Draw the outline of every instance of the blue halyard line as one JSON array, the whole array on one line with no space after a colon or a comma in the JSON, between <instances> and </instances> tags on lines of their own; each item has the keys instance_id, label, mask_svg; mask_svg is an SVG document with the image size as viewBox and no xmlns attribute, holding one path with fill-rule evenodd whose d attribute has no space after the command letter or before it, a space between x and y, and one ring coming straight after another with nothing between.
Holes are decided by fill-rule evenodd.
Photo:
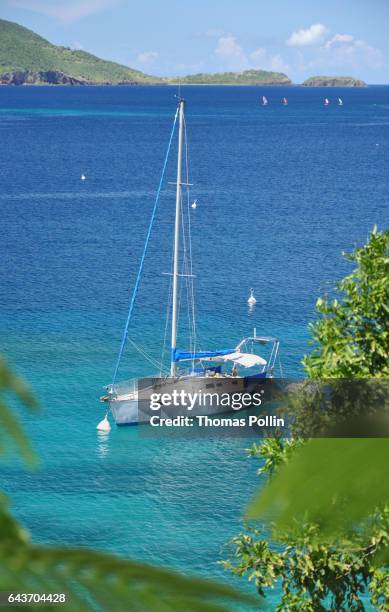
<instances>
[{"instance_id":1,"label":"blue halyard line","mask_svg":"<svg viewBox=\"0 0 389 612\"><path fill-rule=\"evenodd\" d=\"M118 370L121 360L126 340L128 334L128 330L135 301L140 282L147 250L152 228L156 213L166 169L169 156L174 133L178 114L178 108L177 108L171 132L160 180L155 200L151 218L142 255L137 277L132 295L125 327L117 360L112 383L114 386L116 379Z\"/></svg>"}]
</instances>

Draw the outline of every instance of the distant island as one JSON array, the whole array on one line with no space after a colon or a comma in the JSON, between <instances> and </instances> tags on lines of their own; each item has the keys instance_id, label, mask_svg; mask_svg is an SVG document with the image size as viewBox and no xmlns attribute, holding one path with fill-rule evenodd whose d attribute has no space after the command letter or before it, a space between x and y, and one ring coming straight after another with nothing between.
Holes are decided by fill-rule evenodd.
<instances>
[{"instance_id":1,"label":"distant island","mask_svg":"<svg viewBox=\"0 0 389 612\"><path fill-rule=\"evenodd\" d=\"M255 69L238 72L200 73L181 77L160 77L146 74L142 72L114 62L101 59L85 51L54 45L29 29L12 22L0 19L0 85L134 85L148 84L227 85L252 85L256 86L281 85L293 85L290 79L285 73ZM315 76L304 81L303 86L319 86L362 87L366 85L363 81L349 77L337 77Z\"/></svg>"},{"instance_id":2,"label":"distant island","mask_svg":"<svg viewBox=\"0 0 389 612\"><path fill-rule=\"evenodd\" d=\"M171 84L180 82L182 84L209 84L242 85L290 85L293 83L286 74L277 72L262 70L256 70L252 69L239 72L205 73L200 73L188 76L165 79Z\"/></svg>"},{"instance_id":3,"label":"distant island","mask_svg":"<svg viewBox=\"0 0 389 612\"><path fill-rule=\"evenodd\" d=\"M319 76L315 76L307 79L303 82L302 86L313 87L366 87L367 85L364 81L347 76L345 77Z\"/></svg>"}]
</instances>

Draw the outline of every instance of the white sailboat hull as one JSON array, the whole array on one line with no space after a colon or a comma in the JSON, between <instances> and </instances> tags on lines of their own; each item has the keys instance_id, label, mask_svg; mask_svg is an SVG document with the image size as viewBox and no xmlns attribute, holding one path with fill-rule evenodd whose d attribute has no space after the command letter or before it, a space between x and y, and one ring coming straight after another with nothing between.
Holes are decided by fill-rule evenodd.
<instances>
[{"instance_id":1,"label":"white sailboat hull","mask_svg":"<svg viewBox=\"0 0 389 612\"><path fill-rule=\"evenodd\" d=\"M152 386L137 391L131 390L127 393L125 388L121 388L121 393L108 400L110 409L117 425L129 425L146 424L150 422L151 417L157 414L161 417L169 418L179 416L196 416L205 415L209 416L235 411L232 407L220 404L216 399L216 395L251 393L259 390L261 383L265 381L265 377L261 378L255 377L238 377L222 378L186 376L175 381L160 379L155 381ZM167 407L161 406L156 412L150 408L150 393L167 394L171 395L175 389L192 395L197 393L201 398L200 402L195 404L190 410L187 405L176 405ZM209 397L204 397L201 392Z\"/></svg>"}]
</instances>

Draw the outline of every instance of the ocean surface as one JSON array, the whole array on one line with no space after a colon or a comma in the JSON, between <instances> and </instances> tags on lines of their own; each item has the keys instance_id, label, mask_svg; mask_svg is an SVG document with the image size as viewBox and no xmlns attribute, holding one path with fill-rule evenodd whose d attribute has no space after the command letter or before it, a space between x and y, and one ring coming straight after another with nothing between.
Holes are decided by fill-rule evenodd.
<instances>
[{"instance_id":1,"label":"ocean surface","mask_svg":"<svg viewBox=\"0 0 389 612\"><path fill-rule=\"evenodd\" d=\"M247 439L158 440L141 437L138 428L114 428L107 437L95 431L104 411L98 399L112 375L175 111L175 87L4 88L0 91L0 250L0 350L32 386L41 404L40 414L21 416L42 462L39 472L31 473L14 457L0 469L1 487L10 495L13 510L37 542L90 546L150 562L233 581L216 562L226 556L226 542L240 530L243 506L261 483L256 474L258 463L246 457ZM316 297L332 292L335 282L351 270L340 254L364 242L375 223L382 228L388 220L389 186L389 87L336 90L294 88L216 87L184 87L193 200L197 197L197 209L192 211L193 248L197 315L200 342L207 348L229 347L256 328L256 332L280 337L283 372L289 376L302 376L301 359L309 349L308 322L313 320ZM129 337L158 360L163 339L168 281L164 273L170 269L175 187L165 183ZM129 344L118 379L155 371ZM249 313L246 301L250 286L255 290L258 305ZM167 180L175 180L174 158L168 167ZM258 102L264 92L271 103L264 109ZM279 104L282 95L289 97L289 107ZM326 109L322 102L327 94L333 103ZM337 95L343 97L344 107L336 106Z\"/></svg>"}]
</instances>

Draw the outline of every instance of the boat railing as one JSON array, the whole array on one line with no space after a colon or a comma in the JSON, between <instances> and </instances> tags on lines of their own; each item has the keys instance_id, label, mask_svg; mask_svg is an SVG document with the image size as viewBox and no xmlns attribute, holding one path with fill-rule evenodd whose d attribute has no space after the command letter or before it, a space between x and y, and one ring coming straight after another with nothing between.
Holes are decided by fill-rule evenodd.
<instances>
[{"instance_id":1,"label":"boat railing","mask_svg":"<svg viewBox=\"0 0 389 612\"><path fill-rule=\"evenodd\" d=\"M139 389L139 381L142 381L141 386L142 390L146 390L149 388L153 388L157 386L163 382L167 378L156 375L144 378L140 377L129 379L124 381L116 382L105 387L108 393L108 396L112 398L116 398L121 396L134 395L134 398L137 394Z\"/></svg>"},{"instance_id":2,"label":"boat railing","mask_svg":"<svg viewBox=\"0 0 389 612\"><path fill-rule=\"evenodd\" d=\"M133 393L137 393L138 383L138 378L134 378L123 381L116 382L107 386L106 388L108 392L109 396L114 397L126 394Z\"/></svg>"}]
</instances>

